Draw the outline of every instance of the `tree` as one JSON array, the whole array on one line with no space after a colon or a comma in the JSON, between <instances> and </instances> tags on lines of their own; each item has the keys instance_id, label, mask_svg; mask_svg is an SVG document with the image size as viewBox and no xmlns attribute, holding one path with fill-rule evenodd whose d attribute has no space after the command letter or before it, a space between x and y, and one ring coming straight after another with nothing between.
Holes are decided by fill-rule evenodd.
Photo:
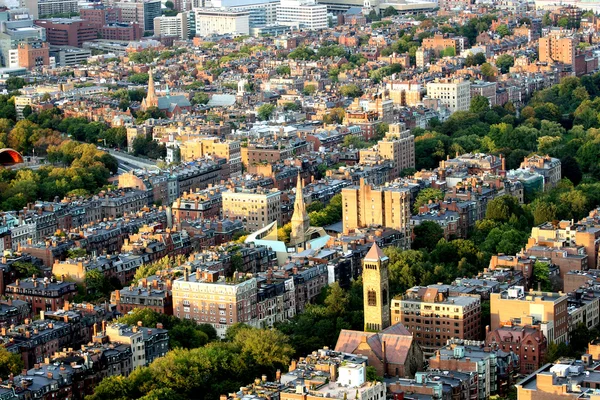
<instances>
[{"instance_id":1,"label":"tree","mask_svg":"<svg viewBox=\"0 0 600 400\"><path fill-rule=\"evenodd\" d=\"M165 3L165 7L169 9L170 10L174 10L174 4L171 0L167 0Z\"/></svg>"},{"instance_id":2,"label":"tree","mask_svg":"<svg viewBox=\"0 0 600 400\"><path fill-rule=\"evenodd\" d=\"M268 120L271 116L275 110L275 106L267 103L262 105L258 108L257 115L260 120Z\"/></svg>"},{"instance_id":3,"label":"tree","mask_svg":"<svg viewBox=\"0 0 600 400\"><path fill-rule=\"evenodd\" d=\"M511 32L507 25L503 24L501 24L496 28L496 32L502 37L508 36L512 33Z\"/></svg>"},{"instance_id":4,"label":"tree","mask_svg":"<svg viewBox=\"0 0 600 400\"><path fill-rule=\"evenodd\" d=\"M368 382L372 382L379 381L379 382L383 381L383 378L378 375L377 372L376 368L372 366L367 366L366 369L366 379Z\"/></svg>"},{"instance_id":5,"label":"tree","mask_svg":"<svg viewBox=\"0 0 600 400\"><path fill-rule=\"evenodd\" d=\"M388 17L398 15L398 13L396 9L392 6L390 6L384 10L383 15L384 17Z\"/></svg>"},{"instance_id":6,"label":"tree","mask_svg":"<svg viewBox=\"0 0 600 400\"><path fill-rule=\"evenodd\" d=\"M291 69L289 65L282 65L278 67L277 66L276 72L278 75L283 76L290 76L291 74Z\"/></svg>"},{"instance_id":7,"label":"tree","mask_svg":"<svg viewBox=\"0 0 600 400\"><path fill-rule=\"evenodd\" d=\"M465 66L470 67L468 66L473 66L480 65L486 62L486 57L484 53L481 52L473 54L473 53L468 54L465 60Z\"/></svg>"},{"instance_id":8,"label":"tree","mask_svg":"<svg viewBox=\"0 0 600 400\"><path fill-rule=\"evenodd\" d=\"M348 84L350 85L345 85L341 87L340 88L340 94L345 97L355 98L358 97L362 96L363 92L362 91L357 85L353 84Z\"/></svg>"},{"instance_id":9,"label":"tree","mask_svg":"<svg viewBox=\"0 0 600 400\"><path fill-rule=\"evenodd\" d=\"M33 112L33 110L31 106L29 105L27 105L23 108L22 113L24 117L24 118L28 118Z\"/></svg>"},{"instance_id":10,"label":"tree","mask_svg":"<svg viewBox=\"0 0 600 400\"><path fill-rule=\"evenodd\" d=\"M26 85L26 81L23 79L24 78L11 76L6 81L7 90L10 92L18 90L22 88Z\"/></svg>"},{"instance_id":11,"label":"tree","mask_svg":"<svg viewBox=\"0 0 600 400\"><path fill-rule=\"evenodd\" d=\"M569 22L569 18L567 17L561 17L557 22L557 26L559 27L566 28L568 27L570 23Z\"/></svg>"},{"instance_id":12,"label":"tree","mask_svg":"<svg viewBox=\"0 0 600 400\"><path fill-rule=\"evenodd\" d=\"M414 213L418 214L420 207L427 204L431 201L435 203L436 202L444 199L444 194L442 190L438 189L431 188L427 188L420 191L416 196L413 209Z\"/></svg>"},{"instance_id":13,"label":"tree","mask_svg":"<svg viewBox=\"0 0 600 400\"><path fill-rule=\"evenodd\" d=\"M533 272L535 283L540 285L542 291L552 291L552 285L550 279L549 266L547 263L536 261L533 267Z\"/></svg>"},{"instance_id":14,"label":"tree","mask_svg":"<svg viewBox=\"0 0 600 400\"><path fill-rule=\"evenodd\" d=\"M482 113L490 110L490 105L489 100L486 96L476 95L472 97L470 107L470 111L474 113Z\"/></svg>"},{"instance_id":15,"label":"tree","mask_svg":"<svg viewBox=\"0 0 600 400\"><path fill-rule=\"evenodd\" d=\"M414 238L412 244L413 249L426 249L429 251L433 251L440 239L442 239L444 235L444 231L440 225L433 221L424 221L417 225L413 229Z\"/></svg>"},{"instance_id":16,"label":"tree","mask_svg":"<svg viewBox=\"0 0 600 400\"><path fill-rule=\"evenodd\" d=\"M504 54L499 56L496 60L496 65L503 74L508 73L510 68L514 65L514 57L508 54Z\"/></svg>"},{"instance_id":17,"label":"tree","mask_svg":"<svg viewBox=\"0 0 600 400\"><path fill-rule=\"evenodd\" d=\"M456 50L454 47L450 46L448 47L447 47L440 53L441 57L452 57L456 56Z\"/></svg>"},{"instance_id":18,"label":"tree","mask_svg":"<svg viewBox=\"0 0 600 400\"><path fill-rule=\"evenodd\" d=\"M486 210L486 219L488 219L500 222L508 222L514 215L517 219L524 214L523 210L516 197L508 195L502 195L504 196L497 197L489 201Z\"/></svg>"},{"instance_id":19,"label":"tree","mask_svg":"<svg viewBox=\"0 0 600 400\"><path fill-rule=\"evenodd\" d=\"M19 354L15 354L8 352L5 347L0 347L0 376L6 377L11 374L18 375L22 371L23 367L23 362Z\"/></svg>"},{"instance_id":20,"label":"tree","mask_svg":"<svg viewBox=\"0 0 600 400\"><path fill-rule=\"evenodd\" d=\"M195 94L194 95L191 101L192 104L197 104L195 105L201 104L203 105L208 103L210 99L207 93L199 92Z\"/></svg>"},{"instance_id":21,"label":"tree","mask_svg":"<svg viewBox=\"0 0 600 400\"><path fill-rule=\"evenodd\" d=\"M481 65L481 73L486 79L487 80L492 80L495 76L496 72L493 66L487 62Z\"/></svg>"},{"instance_id":22,"label":"tree","mask_svg":"<svg viewBox=\"0 0 600 400\"><path fill-rule=\"evenodd\" d=\"M317 86L313 84L309 84L305 85L303 90L303 94L307 96L310 96L316 93L317 89Z\"/></svg>"}]
</instances>

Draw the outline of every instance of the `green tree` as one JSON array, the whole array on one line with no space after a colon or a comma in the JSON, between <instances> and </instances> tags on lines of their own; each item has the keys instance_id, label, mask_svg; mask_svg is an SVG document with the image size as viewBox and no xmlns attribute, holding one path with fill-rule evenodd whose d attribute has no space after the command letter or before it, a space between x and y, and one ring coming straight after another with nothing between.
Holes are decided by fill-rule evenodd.
<instances>
[{"instance_id":1,"label":"green tree","mask_svg":"<svg viewBox=\"0 0 600 400\"><path fill-rule=\"evenodd\" d=\"M456 50L454 47L448 46L450 47L446 47L441 53L441 57L452 57L456 56Z\"/></svg>"},{"instance_id":2,"label":"green tree","mask_svg":"<svg viewBox=\"0 0 600 400\"><path fill-rule=\"evenodd\" d=\"M307 96L310 96L316 93L317 89L317 86L313 84L309 84L305 85L303 90L303 94Z\"/></svg>"},{"instance_id":3,"label":"green tree","mask_svg":"<svg viewBox=\"0 0 600 400\"><path fill-rule=\"evenodd\" d=\"M509 72L509 70L513 65L514 67L514 57L508 54L504 54L499 56L496 60L496 65L500 71L504 74Z\"/></svg>"},{"instance_id":4,"label":"green tree","mask_svg":"<svg viewBox=\"0 0 600 400\"><path fill-rule=\"evenodd\" d=\"M362 91L357 85L353 84L348 84L350 85L345 85L341 87L340 88L340 94L345 97L355 98L358 97L362 96L363 92Z\"/></svg>"},{"instance_id":5,"label":"green tree","mask_svg":"<svg viewBox=\"0 0 600 400\"><path fill-rule=\"evenodd\" d=\"M167 9L174 10L174 4L171 0L168 0L165 2L165 6Z\"/></svg>"},{"instance_id":6,"label":"green tree","mask_svg":"<svg viewBox=\"0 0 600 400\"><path fill-rule=\"evenodd\" d=\"M440 239L442 239L444 235L443 229L440 225L433 221L424 221L417 225L413 229L414 238L412 244L413 249L426 249L429 251L433 251Z\"/></svg>"},{"instance_id":7,"label":"green tree","mask_svg":"<svg viewBox=\"0 0 600 400\"><path fill-rule=\"evenodd\" d=\"M479 95L476 95L472 97L470 107L470 111L474 113L481 113L489 111L490 107L489 99L487 97Z\"/></svg>"},{"instance_id":8,"label":"green tree","mask_svg":"<svg viewBox=\"0 0 600 400\"><path fill-rule=\"evenodd\" d=\"M197 92L192 98L191 103L194 104L198 105L199 104L203 105L208 103L210 99L208 95L208 94L201 92Z\"/></svg>"},{"instance_id":9,"label":"green tree","mask_svg":"<svg viewBox=\"0 0 600 400\"><path fill-rule=\"evenodd\" d=\"M420 191L416 196L414 205L413 210L415 214L419 213L419 209L420 207L429 203L429 201L436 202L444 199L444 194L442 190L438 189L431 188L427 188Z\"/></svg>"},{"instance_id":10,"label":"green tree","mask_svg":"<svg viewBox=\"0 0 600 400\"><path fill-rule=\"evenodd\" d=\"M481 67L481 73L485 78L485 79L489 81L493 79L495 77L496 73L494 67L490 64L486 62L487 63L482 64Z\"/></svg>"},{"instance_id":11,"label":"green tree","mask_svg":"<svg viewBox=\"0 0 600 400\"><path fill-rule=\"evenodd\" d=\"M275 110L275 106L272 104L267 104L269 103L261 105L258 109L257 114L257 115L259 119L264 121L269 119Z\"/></svg>"},{"instance_id":12,"label":"green tree","mask_svg":"<svg viewBox=\"0 0 600 400\"><path fill-rule=\"evenodd\" d=\"M16 77L12 76L8 78L7 79L5 83L7 87L7 90L10 92L16 91L22 88L26 85L26 81L21 77Z\"/></svg>"},{"instance_id":13,"label":"green tree","mask_svg":"<svg viewBox=\"0 0 600 400\"><path fill-rule=\"evenodd\" d=\"M511 33L510 29L505 24L501 24L496 28L496 32L502 37L509 36Z\"/></svg>"},{"instance_id":14,"label":"green tree","mask_svg":"<svg viewBox=\"0 0 600 400\"><path fill-rule=\"evenodd\" d=\"M533 272L535 284L540 284L541 290L546 291L553 291L552 285L550 280L549 265L540 261L536 261L533 267Z\"/></svg>"},{"instance_id":15,"label":"green tree","mask_svg":"<svg viewBox=\"0 0 600 400\"><path fill-rule=\"evenodd\" d=\"M394 16L398 14L397 10L392 6L390 6L386 8L383 13L383 16L386 17Z\"/></svg>"},{"instance_id":16,"label":"green tree","mask_svg":"<svg viewBox=\"0 0 600 400\"><path fill-rule=\"evenodd\" d=\"M141 85L143 84L147 84L149 79L149 74L147 73L137 73L129 75L129 76L128 80L132 83Z\"/></svg>"},{"instance_id":17,"label":"green tree","mask_svg":"<svg viewBox=\"0 0 600 400\"><path fill-rule=\"evenodd\" d=\"M281 76L290 76L291 74L291 69L289 65L282 65L276 68L276 73Z\"/></svg>"}]
</instances>

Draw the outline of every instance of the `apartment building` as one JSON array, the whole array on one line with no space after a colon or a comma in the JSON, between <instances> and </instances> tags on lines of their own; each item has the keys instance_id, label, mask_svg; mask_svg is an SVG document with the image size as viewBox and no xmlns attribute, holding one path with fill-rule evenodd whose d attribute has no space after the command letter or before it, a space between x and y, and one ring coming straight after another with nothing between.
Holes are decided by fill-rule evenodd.
<instances>
[{"instance_id":1,"label":"apartment building","mask_svg":"<svg viewBox=\"0 0 600 400\"><path fill-rule=\"evenodd\" d=\"M266 226L274 221L281 223L281 191L274 189L269 191L261 188L249 189L240 188L236 187L222 193L223 217L231 219L238 219L243 221L248 231L252 232L257 230Z\"/></svg>"},{"instance_id":2,"label":"apartment building","mask_svg":"<svg viewBox=\"0 0 600 400\"><path fill-rule=\"evenodd\" d=\"M225 158L228 162L230 170L230 177L240 176L242 171L241 148L240 142L236 140L230 140L222 141L220 138L203 136L199 137L190 136L184 137L179 145L181 162L193 161L206 156L215 155L222 158Z\"/></svg>"},{"instance_id":3,"label":"apartment building","mask_svg":"<svg viewBox=\"0 0 600 400\"><path fill-rule=\"evenodd\" d=\"M20 7L28 9L32 18L36 19L39 18L43 18L57 14L78 13L78 4L77 0L20 0Z\"/></svg>"},{"instance_id":4,"label":"apartment building","mask_svg":"<svg viewBox=\"0 0 600 400\"><path fill-rule=\"evenodd\" d=\"M464 37L451 37L441 34L437 34L432 37L423 39L422 44L422 49L431 51L437 56L439 56L441 52L448 48L452 48L457 56L465 49L465 44L468 43L467 39Z\"/></svg>"},{"instance_id":5,"label":"apartment building","mask_svg":"<svg viewBox=\"0 0 600 400\"><path fill-rule=\"evenodd\" d=\"M137 22L145 32L152 32L154 28L154 19L161 16L162 13L160 0L123 0L115 2L113 6L121 10L121 22L128 23Z\"/></svg>"},{"instance_id":6,"label":"apartment building","mask_svg":"<svg viewBox=\"0 0 600 400\"><path fill-rule=\"evenodd\" d=\"M536 172L544 177L544 190L548 190L556 186L562 178L561 162L559 159L551 157L547 155L545 156L534 155L530 157L526 157L519 167L522 169L529 169Z\"/></svg>"},{"instance_id":7,"label":"apartment building","mask_svg":"<svg viewBox=\"0 0 600 400\"><path fill-rule=\"evenodd\" d=\"M600 389L600 372L592 369L592 358L588 355L583 355L582 360L566 359L560 359L553 364L547 364L522 380L516 384L517 390L517 395L519 400L536 400L540 399L547 400L583 399L598 400L600 397L597 390Z\"/></svg>"},{"instance_id":8,"label":"apartment building","mask_svg":"<svg viewBox=\"0 0 600 400\"><path fill-rule=\"evenodd\" d=\"M544 333L550 343L567 342L569 327L568 296L562 293L540 292L531 290L526 293L522 287L516 286L500 293L491 293L490 298L491 329L494 330L508 323L516 318L532 317L541 322L547 323L547 327Z\"/></svg>"},{"instance_id":9,"label":"apartment building","mask_svg":"<svg viewBox=\"0 0 600 400\"><path fill-rule=\"evenodd\" d=\"M174 315L179 318L192 320L200 324L206 323L212 325L220 336L224 337L228 327L237 323L255 324L257 317L257 278L243 279L230 282L219 276L219 272L197 269L195 273L190 274L186 268L183 277L173 281L173 303Z\"/></svg>"},{"instance_id":10,"label":"apartment building","mask_svg":"<svg viewBox=\"0 0 600 400\"><path fill-rule=\"evenodd\" d=\"M173 315L173 307L171 289L172 281L168 279L164 281L155 275L149 278L145 278L136 286L132 285L119 290L114 291L111 295L111 304L115 304L119 312L124 315L137 308L148 308L161 314Z\"/></svg>"},{"instance_id":11,"label":"apartment building","mask_svg":"<svg viewBox=\"0 0 600 400\"><path fill-rule=\"evenodd\" d=\"M308 30L316 30L328 28L327 11L327 6L323 4L319 4L314 0L283 0L277 7L277 23L281 25L287 25Z\"/></svg>"},{"instance_id":12,"label":"apartment building","mask_svg":"<svg viewBox=\"0 0 600 400\"><path fill-rule=\"evenodd\" d=\"M217 187L216 188L206 189L202 191L198 191L191 193L185 193L174 202L172 206L173 223L178 225L185 221L201 220L214 218L220 216L222 209L222 195L221 188Z\"/></svg>"},{"instance_id":13,"label":"apartment building","mask_svg":"<svg viewBox=\"0 0 600 400\"><path fill-rule=\"evenodd\" d=\"M348 233L356 229L372 226L380 226L395 229L405 235L405 246L410 246L410 202L411 198L410 189L406 187L393 185L378 187L366 184L362 177L359 186L352 186L342 189L343 217L343 232Z\"/></svg>"},{"instance_id":14,"label":"apartment building","mask_svg":"<svg viewBox=\"0 0 600 400\"><path fill-rule=\"evenodd\" d=\"M389 129L384 138L377 143L372 149L360 152L361 164L368 158L380 157L381 158L393 161L393 170L390 174L390 179L394 179L400 177L400 173L407 168L414 168L415 164L415 154L414 137L406 127L405 124L390 124Z\"/></svg>"},{"instance_id":15,"label":"apartment building","mask_svg":"<svg viewBox=\"0 0 600 400\"><path fill-rule=\"evenodd\" d=\"M450 339L458 339L475 340L479 338L481 333L481 299L479 295L459 295L452 293L449 287L432 285L428 287L414 287L410 289L403 295L398 296L392 300L391 305L392 323L402 323L414 336L426 355L431 355L438 348L442 346Z\"/></svg>"},{"instance_id":16,"label":"apartment building","mask_svg":"<svg viewBox=\"0 0 600 400\"><path fill-rule=\"evenodd\" d=\"M561 37L561 33L552 33L549 35L538 39L538 57L540 62L552 63L557 62L569 65L574 65L575 61L576 47L577 49L578 41L573 37Z\"/></svg>"},{"instance_id":17,"label":"apartment building","mask_svg":"<svg viewBox=\"0 0 600 400\"><path fill-rule=\"evenodd\" d=\"M70 301L77 293L77 288L75 282L58 281L54 279L43 278L39 278L34 275L32 277L22 280L18 279L13 283L6 286L6 295L13 300L20 300L25 301L31 304L32 313L36 315L43 311L56 311L64 306L65 301Z\"/></svg>"},{"instance_id":18,"label":"apartment building","mask_svg":"<svg viewBox=\"0 0 600 400\"><path fill-rule=\"evenodd\" d=\"M158 36L171 36L183 40L187 40L189 37L189 33L188 12L181 12L174 16L161 16L154 19L154 33Z\"/></svg>"},{"instance_id":19,"label":"apartment building","mask_svg":"<svg viewBox=\"0 0 600 400\"><path fill-rule=\"evenodd\" d=\"M162 324L157 324L156 328L143 327L141 321L135 326L131 326L121 323L117 323L106 326L106 330L99 334L105 337L111 342L117 342L131 345L132 350L132 363L133 369L151 364L156 359L167 354L169 342L168 331L162 328ZM103 341L99 340L98 336L94 336L94 342Z\"/></svg>"},{"instance_id":20,"label":"apartment building","mask_svg":"<svg viewBox=\"0 0 600 400\"><path fill-rule=\"evenodd\" d=\"M205 37L214 34L232 34L249 35L249 18L250 12L231 9L203 8L194 9L196 28L196 36L201 37Z\"/></svg>"},{"instance_id":21,"label":"apartment building","mask_svg":"<svg viewBox=\"0 0 600 400\"><path fill-rule=\"evenodd\" d=\"M438 99L441 103L449 108L450 112L463 111L468 111L470 107L471 97L471 93L470 89L471 83L467 81L455 79L456 80L435 80L437 81L427 83L427 96L432 99Z\"/></svg>"}]
</instances>

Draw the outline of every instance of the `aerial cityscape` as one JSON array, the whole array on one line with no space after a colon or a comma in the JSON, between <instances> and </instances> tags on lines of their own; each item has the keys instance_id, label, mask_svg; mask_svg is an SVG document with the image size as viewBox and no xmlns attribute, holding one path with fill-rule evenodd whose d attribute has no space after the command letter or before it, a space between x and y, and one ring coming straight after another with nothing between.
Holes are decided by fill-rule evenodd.
<instances>
[{"instance_id":1,"label":"aerial cityscape","mask_svg":"<svg viewBox=\"0 0 600 400\"><path fill-rule=\"evenodd\" d=\"M0 400L354 400L527 400L600 399L600 1L551 0L3 0L0 9Z\"/></svg>"}]
</instances>

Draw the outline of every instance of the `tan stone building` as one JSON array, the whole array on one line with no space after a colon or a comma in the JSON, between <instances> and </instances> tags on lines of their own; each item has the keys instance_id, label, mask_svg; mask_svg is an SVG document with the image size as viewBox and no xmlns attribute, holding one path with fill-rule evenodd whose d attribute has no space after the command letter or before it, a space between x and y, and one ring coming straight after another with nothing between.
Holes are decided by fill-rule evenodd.
<instances>
[{"instance_id":1,"label":"tan stone building","mask_svg":"<svg viewBox=\"0 0 600 400\"><path fill-rule=\"evenodd\" d=\"M517 318L532 316L537 320L547 323L547 330L544 334L550 343L556 343L565 342L568 338L568 324L569 316L567 308L568 306L568 297L562 293L540 292L534 291L524 292L522 287L515 287L501 293L491 293L490 298L491 329L494 330Z\"/></svg>"},{"instance_id":2,"label":"tan stone building","mask_svg":"<svg viewBox=\"0 0 600 400\"><path fill-rule=\"evenodd\" d=\"M348 233L356 229L372 226L379 226L396 229L404 234L405 240L404 247L410 246L410 203L411 195L408 188L398 186L376 187L366 184L362 178L359 186L353 186L342 189L343 215L343 232Z\"/></svg>"},{"instance_id":3,"label":"tan stone building","mask_svg":"<svg viewBox=\"0 0 600 400\"><path fill-rule=\"evenodd\" d=\"M231 176L237 176L241 175L242 169L241 149L240 142L235 140L231 141L229 140L221 141L221 139L214 137L189 137L184 139L189 140L183 140L179 146L181 159L182 162L192 161L210 155L214 155L227 160L230 167L230 172Z\"/></svg>"},{"instance_id":4,"label":"tan stone building","mask_svg":"<svg viewBox=\"0 0 600 400\"><path fill-rule=\"evenodd\" d=\"M548 36L539 38L538 42L539 46L538 50L539 52L539 61L548 63L559 62L564 64L573 65L575 62L575 56L577 44L578 44L576 39L572 37L561 37L557 34L552 34Z\"/></svg>"},{"instance_id":5,"label":"tan stone building","mask_svg":"<svg viewBox=\"0 0 600 400\"><path fill-rule=\"evenodd\" d=\"M231 219L239 219L243 221L248 231L252 232L257 230L266 226L274 221L281 223L281 191L274 189L269 191L261 188L249 189L237 188L233 188L228 191L222 193L223 217Z\"/></svg>"},{"instance_id":6,"label":"tan stone building","mask_svg":"<svg viewBox=\"0 0 600 400\"><path fill-rule=\"evenodd\" d=\"M392 179L399 177L402 170L408 168L414 168L415 164L415 152L414 137L404 124L389 124L389 130L384 139L379 141L372 149L360 152L361 164L368 158L380 156L381 158L391 160L394 164L393 170L390 177Z\"/></svg>"},{"instance_id":7,"label":"tan stone building","mask_svg":"<svg viewBox=\"0 0 600 400\"><path fill-rule=\"evenodd\" d=\"M459 339L474 340L478 339L481 333L481 299L479 295L471 295L457 296L451 294L448 288L430 286L428 287L413 287L404 294L393 299L391 305L392 323L402 323L414 336L426 355L431 355L438 348L442 346L450 339Z\"/></svg>"},{"instance_id":8,"label":"tan stone building","mask_svg":"<svg viewBox=\"0 0 600 400\"><path fill-rule=\"evenodd\" d=\"M364 327L365 331L378 332L390 326L390 314L388 265L389 259L383 252L375 242L363 260L363 269L362 280L363 278Z\"/></svg>"}]
</instances>

